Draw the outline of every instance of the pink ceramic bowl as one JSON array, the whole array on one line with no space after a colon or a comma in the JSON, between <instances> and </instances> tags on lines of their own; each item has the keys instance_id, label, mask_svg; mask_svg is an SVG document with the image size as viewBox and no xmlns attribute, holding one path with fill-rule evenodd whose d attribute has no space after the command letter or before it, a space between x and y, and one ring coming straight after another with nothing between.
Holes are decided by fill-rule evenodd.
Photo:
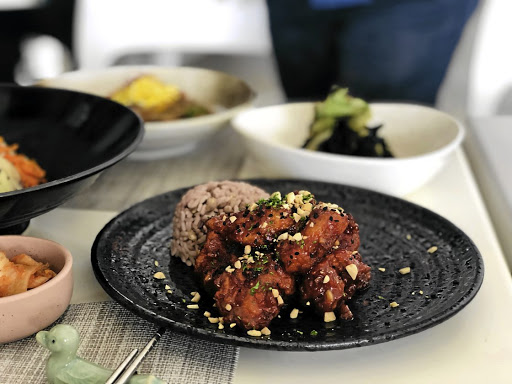
<instances>
[{"instance_id":1,"label":"pink ceramic bowl","mask_svg":"<svg viewBox=\"0 0 512 384\"><path fill-rule=\"evenodd\" d=\"M0 344L18 340L31 335L50 325L62 315L69 305L73 289L72 262L72 255L68 250L58 243L48 240L24 236L0 236L0 249L9 258L21 253L26 253L38 261L49 263L51 269L58 273L55 277L38 287L23 293L0 298Z\"/></svg>"}]
</instances>

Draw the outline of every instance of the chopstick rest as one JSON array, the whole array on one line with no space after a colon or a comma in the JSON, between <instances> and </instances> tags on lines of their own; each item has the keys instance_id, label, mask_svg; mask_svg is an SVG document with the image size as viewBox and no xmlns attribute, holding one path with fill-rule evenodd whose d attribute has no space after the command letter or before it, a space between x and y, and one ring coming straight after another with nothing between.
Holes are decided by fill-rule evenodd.
<instances>
[{"instance_id":1,"label":"chopstick rest","mask_svg":"<svg viewBox=\"0 0 512 384\"><path fill-rule=\"evenodd\" d=\"M103 384L117 373L118 380L113 381L113 383L127 383L136 384L140 383L149 384L163 384L164 382L152 375L134 375L136 368L158 340L165 330L161 327L140 354L136 356L138 350L133 350L123 362L118 369L114 371L83 359L76 355L80 341L80 337L78 332L73 326L64 324L58 324L49 331L41 331L36 334L36 339L39 344L48 349L51 353L46 364L46 369L47 379L49 383L69 383L78 384L82 383L95 384Z\"/></svg>"}]
</instances>

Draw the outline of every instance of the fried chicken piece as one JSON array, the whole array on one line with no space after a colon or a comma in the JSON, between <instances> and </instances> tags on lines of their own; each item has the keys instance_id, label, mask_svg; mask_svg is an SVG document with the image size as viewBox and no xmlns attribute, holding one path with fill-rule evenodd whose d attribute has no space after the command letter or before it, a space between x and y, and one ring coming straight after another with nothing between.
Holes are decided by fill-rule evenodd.
<instances>
[{"instance_id":1,"label":"fried chicken piece","mask_svg":"<svg viewBox=\"0 0 512 384\"><path fill-rule=\"evenodd\" d=\"M293 238L289 235L287 240L281 240L276 247L276 251L281 259L285 270L289 273L306 273L312 266L335 246L340 244L340 241L343 237L348 224L348 216L334 209L315 207L309 216L304 228L301 232L301 239Z\"/></svg>"},{"instance_id":2,"label":"fried chicken piece","mask_svg":"<svg viewBox=\"0 0 512 384\"><path fill-rule=\"evenodd\" d=\"M330 265L328 261L324 259L316 264L307 274L300 289L303 301L306 302L310 301L318 312L322 313L335 311L339 307L340 301L344 300L345 292L345 283L336 270Z\"/></svg>"},{"instance_id":3,"label":"fried chicken piece","mask_svg":"<svg viewBox=\"0 0 512 384\"><path fill-rule=\"evenodd\" d=\"M280 308L283 304L282 297L292 295L295 290L295 280L283 270L279 264L271 259L263 264L257 262L253 263L245 263L242 268L237 269L232 273L224 272L216 279L215 284L219 287L214 296L217 308L226 323L235 323L246 329L261 329L269 325L272 320L278 315Z\"/></svg>"},{"instance_id":4,"label":"fried chicken piece","mask_svg":"<svg viewBox=\"0 0 512 384\"><path fill-rule=\"evenodd\" d=\"M238 253L236 249L236 244L232 244L229 247L219 234L209 231L206 240L202 249L195 261L195 271L207 291L213 294L217 287L214 286L214 281L216 276L224 271L226 267L235 263L238 258L237 255L242 253L239 249Z\"/></svg>"},{"instance_id":5,"label":"fried chicken piece","mask_svg":"<svg viewBox=\"0 0 512 384\"><path fill-rule=\"evenodd\" d=\"M363 262L359 252L339 249L326 256L327 260L332 267L337 270L339 274L345 283L345 292L347 295L347 300L351 298L357 290L366 289L371 278L371 268ZM355 273L355 279L352 278L349 269L352 268L352 273ZM355 267L350 267L350 265L354 265Z\"/></svg>"},{"instance_id":6,"label":"fried chicken piece","mask_svg":"<svg viewBox=\"0 0 512 384\"><path fill-rule=\"evenodd\" d=\"M207 221L208 234L205 244L196 260L195 268L207 289L213 293L217 308L225 323L235 323L246 329L263 329L278 315L285 298L295 293L295 284L300 284L300 296L304 302L310 301L318 313L335 312L342 318L350 320L353 316L346 303L358 290L366 287L371 276L370 268L363 263L357 250L360 243L359 228L351 214L345 214L336 204L318 203L311 194L300 191L288 193L284 198L276 192L268 200L260 201L251 208L231 215L216 216Z\"/></svg>"},{"instance_id":7,"label":"fried chicken piece","mask_svg":"<svg viewBox=\"0 0 512 384\"><path fill-rule=\"evenodd\" d=\"M307 273L300 290L304 302L310 301L318 312L322 313L329 312L338 312L341 318L346 319L352 319L353 315L346 303L347 300L351 299L357 290L366 288L371 277L370 267L363 263L359 253L347 250L339 249L331 253L326 255L324 259L314 265L312 269ZM355 279L350 274L354 275Z\"/></svg>"},{"instance_id":8,"label":"fried chicken piece","mask_svg":"<svg viewBox=\"0 0 512 384\"><path fill-rule=\"evenodd\" d=\"M359 226L355 221L352 215L347 213L346 215L348 220L348 224L342 235L338 239L340 243L338 249L345 249L353 251L357 251L360 245Z\"/></svg>"},{"instance_id":9,"label":"fried chicken piece","mask_svg":"<svg viewBox=\"0 0 512 384\"><path fill-rule=\"evenodd\" d=\"M234 214L214 217L206 222L207 228L214 231L223 236L230 241L245 245L256 247L271 243L278 235L298 226L292 216L292 210L283 208L269 208L260 205L252 211L248 209Z\"/></svg>"}]
</instances>

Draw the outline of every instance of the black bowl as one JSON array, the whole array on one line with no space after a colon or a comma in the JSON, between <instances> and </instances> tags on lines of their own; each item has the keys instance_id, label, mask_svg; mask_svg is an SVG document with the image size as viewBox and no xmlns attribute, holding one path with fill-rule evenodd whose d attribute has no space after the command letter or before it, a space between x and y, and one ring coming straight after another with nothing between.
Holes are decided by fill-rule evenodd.
<instances>
[{"instance_id":1,"label":"black bowl","mask_svg":"<svg viewBox=\"0 0 512 384\"><path fill-rule=\"evenodd\" d=\"M0 233L15 233L27 226L30 219L54 209L94 182L100 172L118 162L133 152L142 139L144 131L141 119L131 110L107 99L88 94L65 90L37 87L27 87L0 84L0 134L8 144L19 143L18 152L36 160L42 168L46 170L48 182L34 187L0 194Z\"/></svg>"}]
</instances>

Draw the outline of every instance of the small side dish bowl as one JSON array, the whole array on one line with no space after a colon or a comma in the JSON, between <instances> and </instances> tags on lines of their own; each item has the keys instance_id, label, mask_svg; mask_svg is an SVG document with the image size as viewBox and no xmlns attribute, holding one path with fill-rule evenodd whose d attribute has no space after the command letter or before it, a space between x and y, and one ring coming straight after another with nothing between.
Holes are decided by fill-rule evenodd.
<instances>
[{"instance_id":1,"label":"small side dish bowl","mask_svg":"<svg viewBox=\"0 0 512 384\"><path fill-rule=\"evenodd\" d=\"M229 125L229 120L242 110L251 106L257 94L241 79L223 72L205 69L188 67L132 66L115 66L97 70L82 70L65 73L55 78L42 80L39 85L50 87L67 89L89 93L107 98L135 78L146 75L154 76L164 84L174 85L184 93L186 97L210 109L212 113L207 115L167 121L157 121L145 122L145 135L142 142L130 158L137 160L152 160L176 156L191 151L218 131Z\"/></svg>"},{"instance_id":2,"label":"small side dish bowl","mask_svg":"<svg viewBox=\"0 0 512 384\"><path fill-rule=\"evenodd\" d=\"M451 154L459 147L464 137L464 127L448 114L427 106L403 103L372 103L370 106L374 119L384 123L378 134L384 139L395 158L377 158L334 154L303 149L302 146L308 137L310 125L314 118L314 103L294 103L260 108L243 112L233 119L232 124L237 131L245 140L247 148L261 167L273 173L272 177L289 177L341 183L366 188L401 197L415 190L433 178L442 168Z\"/></svg>"},{"instance_id":3,"label":"small side dish bowl","mask_svg":"<svg viewBox=\"0 0 512 384\"><path fill-rule=\"evenodd\" d=\"M0 297L0 344L15 341L30 336L53 323L63 314L69 305L73 289L72 260L72 255L65 247L53 241L32 237L13 235L9 236L0 236L0 250L9 258L21 253L25 253L37 261L49 263L51 269L57 273L55 277L35 288L12 296Z\"/></svg>"}]
</instances>

